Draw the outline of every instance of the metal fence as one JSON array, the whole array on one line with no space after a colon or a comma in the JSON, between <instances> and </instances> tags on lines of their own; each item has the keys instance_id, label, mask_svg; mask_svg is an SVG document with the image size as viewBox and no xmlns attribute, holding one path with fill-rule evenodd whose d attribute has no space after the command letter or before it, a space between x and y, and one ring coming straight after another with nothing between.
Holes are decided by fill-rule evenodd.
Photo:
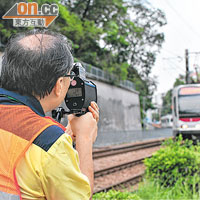
<instances>
[{"instance_id":1,"label":"metal fence","mask_svg":"<svg viewBox=\"0 0 200 200\"><path fill-rule=\"evenodd\" d=\"M101 80L107 82L112 83L117 85L135 92L135 86L133 82L126 80L119 80L119 78L117 76L106 71L104 71L98 68L82 62L86 70L86 76L89 78L93 78L97 80Z\"/></svg>"},{"instance_id":2,"label":"metal fence","mask_svg":"<svg viewBox=\"0 0 200 200\"><path fill-rule=\"evenodd\" d=\"M135 92L135 86L133 82L126 80L119 80L119 78L117 76L106 71L104 71L96 67L95 67L83 62L81 62L85 68L86 70L86 75L88 78L92 78L98 80L104 81L110 83L115 84L122 87L123 88L128 89ZM2 55L3 55L0 51L0 73L1 71L1 65Z\"/></svg>"}]
</instances>

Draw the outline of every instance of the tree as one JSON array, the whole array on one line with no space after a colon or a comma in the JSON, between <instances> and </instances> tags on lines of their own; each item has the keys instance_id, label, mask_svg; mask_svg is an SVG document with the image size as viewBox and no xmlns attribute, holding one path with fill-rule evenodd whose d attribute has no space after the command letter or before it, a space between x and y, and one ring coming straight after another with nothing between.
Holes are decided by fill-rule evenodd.
<instances>
[{"instance_id":1,"label":"tree","mask_svg":"<svg viewBox=\"0 0 200 200\"><path fill-rule=\"evenodd\" d=\"M179 75L178 79L177 77L173 85L173 87L177 87L176 86L185 84L185 76L183 75Z\"/></svg>"},{"instance_id":2,"label":"tree","mask_svg":"<svg viewBox=\"0 0 200 200\"><path fill-rule=\"evenodd\" d=\"M8 1L4 0L1 0L0 3L0 19L1 17L0 24L0 48L2 49L6 44L8 40L8 39L12 34L25 30L24 28L13 28L13 25L12 20L2 20L2 16L16 3L20 2L20 0L12 0Z\"/></svg>"},{"instance_id":3,"label":"tree","mask_svg":"<svg viewBox=\"0 0 200 200\"><path fill-rule=\"evenodd\" d=\"M166 94L162 97L162 108L161 115L163 116L167 114L171 114L172 110L171 109L172 102L171 104L172 100L172 93L173 89L169 89L171 90L168 90ZM185 84L185 76L183 75L179 75L178 79L177 77L173 85L173 88L179 85L181 85Z\"/></svg>"},{"instance_id":4,"label":"tree","mask_svg":"<svg viewBox=\"0 0 200 200\"><path fill-rule=\"evenodd\" d=\"M126 79L127 73L127 68L132 67L137 68L140 74L146 78L151 73L151 69L155 62L156 54L159 50L164 39L163 33L159 33L157 29L167 23L166 22L164 15L161 11L152 8L148 8L143 4L141 0L128 1L120 0L77 0L73 1L67 0L63 0L62 3L68 8L70 12L77 14L82 22L87 21L93 22L96 28L103 30L99 34L98 44L100 48L96 48L96 54L89 58L95 63L95 65L113 72ZM83 44L79 44L79 49L75 52L78 53L78 57L87 58L83 56L85 49ZM133 17L130 16L130 12L132 12ZM93 40L97 41L97 37ZM90 52L90 49L86 50Z\"/></svg>"},{"instance_id":5,"label":"tree","mask_svg":"<svg viewBox=\"0 0 200 200\"><path fill-rule=\"evenodd\" d=\"M140 92L140 98L141 104L145 97L145 109L153 107L151 101L153 93L156 87L156 82L155 77L150 77L150 74L158 53L164 40L164 34L158 29L167 23L163 12L146 4L141 0L70 0L38 0L39 5L46 3L57 3L59 6L59 16L49 28L60 32L68 37L72 44L74 51L74 56L78 59L105 70L113 73L119 77L116 81L127 79L134 82L138 91ZM14 32L23 31L23 29L19 29L12 27L11 20L1 20L0 27L3 27L0 34L2 43L6 44L8 37ZM4 0L0 2L0 11L2 15L14 4L14 0L8 1ZM32 0L27 1L32 2Z\"/></svg>"},{"instance_id":6,"label":"tree","mask_svg":"<svg viewBox=\"0 0 200 200\"><path fill-rule=\"evenodd\" d=\"M162 105L161 115L163 116L169 114L173 113L172 112L171 107L172 103L171 105L172 97L172 89L171 89L167 91L166 95L162 97L162 102L163 100Z\"/></svg>"},{"instance_id":7,"label":"tree","mask_svg":"<svg viewBox=\"0 0 200 200\"><path fill-rule=\"evenodd\" d=\"M133 1L128 1L129 3L128 4L129 8L133 14L132 20L134 24L134 26L130 26L130 30L132 34L129 35L129 41L131 44L130 57L132 66L137 66L137 68L140 73L140 75L148 77L151 71L151 69L155 62L156 56L160 49L164 40L164 34L158 31L160 27L166 24L166 20L164 14L161 10L150 7L147 5L143 4L141 0L135 0ZM139 28L139 31L134 31L136 26L137 27Z\"/></svg>"}]
</instances>

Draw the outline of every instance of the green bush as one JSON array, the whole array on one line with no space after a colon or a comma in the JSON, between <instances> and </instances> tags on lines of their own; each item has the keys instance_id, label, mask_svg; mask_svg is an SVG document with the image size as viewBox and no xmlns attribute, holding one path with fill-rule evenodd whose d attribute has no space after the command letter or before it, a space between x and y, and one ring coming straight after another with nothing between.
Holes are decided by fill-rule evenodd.
<instances>
[{"instance_id":1,"label":"green bush","mask_svg":"<svg viewBox=\"0 0 200 200\"><path fill-rule=\"evenodd\" d=\"M141 200L141 198L139 198L136 194L129 192L124 192L113 190L109 190L109 191L105 193L103 192L97 193L94 195L93 196L93 200Z\"/></svg>"},{"instance_id":2,"label":"green bush","mask_svg":"<svg viewBox=\"0 0 200 200\"><path fill-rule=\"evenodd\" d=\"M145 159L144 163L146 167L146 176L151 179L154 180L158 180L161 185L166 186L173 186L176 182L178 179L182 179L189 184L190 184L191 177L195 174L200 174L200 148L197 144L196 146L192 145L192 141L187 140L183 143L182 138L181 135L175 142L171 139L167 140L163 145L165 146L159 150L155 153L153 155L151 158Z\"/></svg>"}]
</instances>

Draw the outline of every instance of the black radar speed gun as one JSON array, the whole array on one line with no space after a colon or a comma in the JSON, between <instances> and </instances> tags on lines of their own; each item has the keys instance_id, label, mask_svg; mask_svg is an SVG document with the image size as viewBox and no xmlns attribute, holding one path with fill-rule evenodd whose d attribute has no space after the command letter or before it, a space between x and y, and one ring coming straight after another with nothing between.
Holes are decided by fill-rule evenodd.
<instances>
[{"instance_id":1,"label":"black radar speed gun","mask_svg":"<svg viewBox=\"0 0 200 200\"><path fill-rule=\"evenodd\" d=\"M79 114L81 115L86 113L87 111L88 113L88 108L92 100L93 101L97 102L97 89L95 84L91 81L86 80L86 75L84 67L82 67L81 63L75 63L73 67L72 72L74 75L74 77L71 83L65 98L65 103L67 107L69 110L68 114Z\"/></svg>"},{"instance_id":2,"label":"black radar speed gun","mask_svg":"<svg viewBox=\"0 0 200 200\"><path fill-rule=\"evenodd\" d=\"M93 101L97 102L97 88L95 84L91 81L86 80L86 75L85 68L80 64L82 63L74 63L71 73L72 80L71 80L69 88L64 100L67 109L65 110L64 108L60 107L56 110L52 111L52 117L56 118L56 120L60 122L61 118L66 114L75 114L76 116L80 116L84 114L89 111L88 108L91 102Z\"/></svg>"}]
</instances>

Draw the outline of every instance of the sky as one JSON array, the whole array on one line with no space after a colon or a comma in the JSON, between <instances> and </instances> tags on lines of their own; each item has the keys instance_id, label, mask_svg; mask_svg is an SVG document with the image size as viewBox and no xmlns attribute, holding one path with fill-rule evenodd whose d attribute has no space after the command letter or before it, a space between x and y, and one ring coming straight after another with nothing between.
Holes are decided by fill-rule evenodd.
<instances>
[{"instance_id":1,"label":"sky","mask_svg":"<svg viewBox=\"0 0 200 200\"><path fill-rule=\"evenodd\" d=\"M166 15L167 23L161 30L165 35L165 42L164 42L160 53L157 57L156 63L152 70L152 75L156 75L158 83L157 88L156 94L166 93L170 89L172 88L175 81L179 76L179 74L185 74L185 49L188 49L189 53L189 71L195 71L195 66L200 73L200 54L196 54L196 52L200 52L200 0L144 0L152 5L152 7L161 9Z\"/></svg>"}]
</instances>

